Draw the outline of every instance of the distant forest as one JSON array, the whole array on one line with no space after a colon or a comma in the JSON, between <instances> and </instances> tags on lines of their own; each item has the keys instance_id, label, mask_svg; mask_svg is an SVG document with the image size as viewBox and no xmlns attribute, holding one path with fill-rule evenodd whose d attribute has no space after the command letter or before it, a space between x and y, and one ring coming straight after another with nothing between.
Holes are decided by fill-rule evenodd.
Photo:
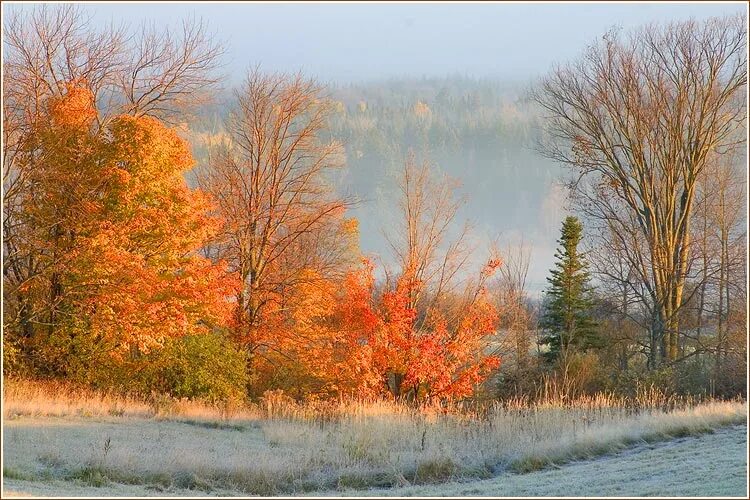
<instances>
[{"instance_id":1,"label":"distant forest","mask_svg":"<svg viewBox=\"0 0 750 500\"><path fill-rule=\"evenodd\" d=\"M362 249L387 258L389 251L380 233L393 216L392 203L400 167L409 150L430 161L434 168L460 181L460 190L466 197L460 216L473 222L475 236L486 241L497 236L503 245L517 245L522 240L527 247L542 247L533 257L544 259L534 263L528 287L537 299L545 286L544 274L552 262L554 235L563 217L561 209L564 172L556 163L538 154L535 149L544 131L541 110L528 97L529 84L463 77L394 79L357 84L327 86L326 94L338 103L331 117L327 138L341 142L346 149L346 166L335 181L339 192L354 195L361 201L351 212L360 219ZM194 151L198 161L206 160L210 144L228 139L223 129L223 120L232 101L227 92L205 109L190 126Z\"/></svg>"}]
</instances>

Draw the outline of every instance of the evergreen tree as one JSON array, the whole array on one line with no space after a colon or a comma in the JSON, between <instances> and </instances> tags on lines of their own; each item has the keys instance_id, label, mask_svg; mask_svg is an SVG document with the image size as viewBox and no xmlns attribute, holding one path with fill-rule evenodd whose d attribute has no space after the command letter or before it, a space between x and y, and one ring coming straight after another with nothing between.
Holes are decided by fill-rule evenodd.
<instances>
[{"instance_id":1,"label":"evergreen tree","mask_svg":"<svg viewBox=\"0 0 750 500\"><path fill-rule=\"evenodd\" d=\"M544 311L540 324L545 333L539 343L549 346L549 351L545 353L545 358L551 362L573 349L585 350L600 344L592 314L593 303L589 279L588 264L577 249L582 237L582 225L576 217L569 216L563 222L561 236L558 242L560 246L557 250L555 256L557 260L548 280L550 286L546 293Z\"/></svg>"}]
</instances>

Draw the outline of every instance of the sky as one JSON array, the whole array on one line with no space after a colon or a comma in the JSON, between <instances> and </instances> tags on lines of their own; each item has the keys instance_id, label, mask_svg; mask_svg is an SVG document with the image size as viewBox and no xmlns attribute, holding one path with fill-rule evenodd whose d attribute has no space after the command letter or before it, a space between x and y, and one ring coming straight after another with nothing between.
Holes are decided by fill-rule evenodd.
<instances>
[{"instance_id":1,"label":"sky","mask_svg":"<svg viewBox=\"0 0 750 500\"><path fill-rule=\"evenodd\" d=\"M722 15L747 10L745 3L570 3L534 3L520 4L478 3L272 3L104 3L86 2L83 7L92 14L94 22L123 22L137 24L146 21L158 24L172 23L191 15L204 19L227 47L226 66L229 79L240 76L248 66L259 64L266 71L301 71L326 82L344 82L397 77L462 75L526 80L546 71L555 62L570 59L616 24L626 29L651 22Z\"/></svg>"}]
</instances>

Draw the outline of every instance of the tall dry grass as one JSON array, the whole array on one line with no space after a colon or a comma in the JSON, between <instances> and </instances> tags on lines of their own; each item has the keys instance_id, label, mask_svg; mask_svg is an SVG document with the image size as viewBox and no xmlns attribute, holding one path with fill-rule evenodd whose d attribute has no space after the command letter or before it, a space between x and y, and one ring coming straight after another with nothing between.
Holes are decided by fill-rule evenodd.
<instances>
[{"instance_id":1,"label":"tall dry grass","mask_svg":"<svg viewBox=\"0 0 750 500\"><path fill-rule=\"evenodd\" d=\"M87 481L147 482L165 486L179 485L265 495L337 488L383 487L486 477L506 471L524 472L555 464L612 452L638 443L703 433L723 425L747 422L745 402L696 401L691 399L669 397L652 388L642 388L633 399L604 394L569 399L551 392L539 400L516 399L491 404L412 407L388 401L346 401L297 403L279 393L270 393L257 404L238 409L230 415L221 409L188 402L174 402L167 412L154 403L32 382L13 381L5 387L4 416L11 421L5 440L6 461L25 474L39 465L40 457L62 476ZM72 428L42 424L45 416L73 416L78 424L87 415L114 417ZM81 449L97 450L105 438L114 444L105 459ZM187 430L183 423L200 424ZM22 444L34 442L34 449Z\"/></svg>"},{"instance_id":2,"label":"tall dry grass","mask_svg":"<svg viewBox=\"0 0 750 500\"><path fill-rule=\"evenodd\" d=\"M119 394L114 392L90 389L84 386L57 381L43 381L5 378L3 389L3 418L10 419L26 416L45 417L68 417L72 416L89 417L173 418L204 420L225 420L233 418L248 419L261 417L254 406L240 407L234 406L210 405L203 402L172 398L163 395L155 394L148 398L141 398Z\"/></svg>"}]
</instances>

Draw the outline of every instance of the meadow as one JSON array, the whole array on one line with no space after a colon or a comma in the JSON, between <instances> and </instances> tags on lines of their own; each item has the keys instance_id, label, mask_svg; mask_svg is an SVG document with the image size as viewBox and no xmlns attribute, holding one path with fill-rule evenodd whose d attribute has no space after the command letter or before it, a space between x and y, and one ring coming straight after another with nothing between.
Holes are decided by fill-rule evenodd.
<instances>
[{"instance_id":1,"label":"meadow","mask_svg":"<svg viewBox=\"0 0 750 500\"><path fill-rule=\"evenodd\" d=\"M155 398L149 401L126 398L65 385L11 380L5 383L3 413L4 481L11 480L14 488L23 490L22 485L53 485L57 495L67 487L100 487L102 494L142 494L168 495L188 491L203 495L280 495L410 492L428 496L470 481L490 485L484 494L492 494L493 481L517 482L525 474L547 474L568 463L605 456L651 444L708 434L748 421L745 401L701 401L667 396L654 389L641 389L633 399L601 394L569 400L552 395L538 401L518 399L484 405L419 408L382 400L298 404L278 393L270 393L257 404L222 409L194 402ZM117 489L138 486L140 493Z\"/></svg>"}]
</instances>

